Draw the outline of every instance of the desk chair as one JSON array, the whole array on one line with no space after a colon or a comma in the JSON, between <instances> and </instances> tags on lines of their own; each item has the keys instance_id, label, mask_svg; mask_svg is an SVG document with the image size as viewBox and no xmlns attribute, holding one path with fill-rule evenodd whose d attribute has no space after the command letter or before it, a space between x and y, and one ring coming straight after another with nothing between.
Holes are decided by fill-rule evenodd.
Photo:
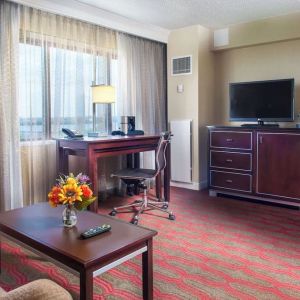
<instances>
[{"instance_id":1,"label":"desk chair","mask_svg":"<svg viewBox=\"0 0 300 300\"><path fill-rule=\"evenodd\" d=\"M165 201L159 201L160 199L153 201L148 199L147 190L147 186L145 183L146 180L152 180L165 169L166 165L166 161L165 152L169 143L170 143L171 133L169 132L161 132L160 139L156 151L156 170L150 169L132 168L123 169L110 176L119 178L126 184L130 183L135 182L139 188L143 190L143 200L138 200L128 205L113 208L113 209L110 213L110 215L114 216L122 210L130 208L135 208L136 210L135 214L131 221L135 226L138 222L140 214L149 209L155 209L167 213L170 220L175 220L175 215L171 211L167 210L169 203Z\"/></svg>"}]
</instances>

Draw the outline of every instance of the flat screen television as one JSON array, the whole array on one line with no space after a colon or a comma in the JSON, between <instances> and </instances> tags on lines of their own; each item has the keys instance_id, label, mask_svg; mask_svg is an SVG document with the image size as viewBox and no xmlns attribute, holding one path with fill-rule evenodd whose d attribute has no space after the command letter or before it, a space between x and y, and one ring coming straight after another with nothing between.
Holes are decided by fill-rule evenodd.
<instances>
[{"instance_id":1,"label":"flat screen television","mask_svg":"<svg viewBox=\"0 0 300 300\"><path fill-rule=\"evenodd\" d=\"M290 121L294 121L294 79L281 79L277 80L260 81L246 82L230 83L229 89L230 103L230 121L258 121L261 125L265 121L275 122Z\"/></svg>"}]
</instances>

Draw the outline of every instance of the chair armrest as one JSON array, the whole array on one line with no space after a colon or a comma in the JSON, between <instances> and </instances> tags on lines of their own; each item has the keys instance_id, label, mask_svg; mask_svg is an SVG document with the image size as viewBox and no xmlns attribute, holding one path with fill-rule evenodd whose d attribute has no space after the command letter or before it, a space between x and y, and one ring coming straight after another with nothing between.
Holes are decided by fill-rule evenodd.
<instances>
[{"instance_id":1,"label":"chair armrest","mask_svg":"<svg viewBox=\"0 0 300 300\"><path fill-rule=\"evenodd\" d=\"M0 300L54 300L52 299L59 300L72 300L72 298L68 291L63 288L54 282L47 279L39 279L19 287L9 292L4 295L0 296Z\"/></svg>"}]
</instances>

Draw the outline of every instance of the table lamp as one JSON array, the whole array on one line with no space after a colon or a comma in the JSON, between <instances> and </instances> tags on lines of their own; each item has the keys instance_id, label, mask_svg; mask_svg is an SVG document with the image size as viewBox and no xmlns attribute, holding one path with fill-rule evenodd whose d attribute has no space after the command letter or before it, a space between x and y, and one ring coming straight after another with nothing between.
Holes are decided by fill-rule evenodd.
<instances>
[{"instance_id":1,"label":"table lamp","mask_svg":"<svg viewBox=\"0 0 300 300\"><path fill-rule=\"evenodd\" d=\"M93 137L97 137L100 135L99 134L96 130L96 104L106 104L108 105L115 102L116 95L114 87L109 85L93 85L91 86L92 92L93 112L93 132L88 133L88 136ZM106 116L106 120L108 120L108 116Z\"/></svg>"}]
</instances>

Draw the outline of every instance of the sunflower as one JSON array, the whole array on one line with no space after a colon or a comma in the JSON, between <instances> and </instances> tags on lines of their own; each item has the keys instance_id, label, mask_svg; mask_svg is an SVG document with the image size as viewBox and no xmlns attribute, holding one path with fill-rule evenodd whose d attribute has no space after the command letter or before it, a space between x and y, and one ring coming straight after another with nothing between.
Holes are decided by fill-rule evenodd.
<instances>
[{"instance_id":1,"label":"sunflower","mask_svg":"<svg viewBox=\"0 0 300 300\"><path fill-rule=\"evenodd\" d=\"M72 204L76 201L82 201L81 195L82 197L82 191L80 187L76 183L74 184L67 184L63 186L60 194L59 195L60 201L64 204Z\"/></svg>"},{"instance_id":2,"label":"sunflower","mask_svg":"<svg viewBox=\"0 0 300 300\"><path fill-rule=\"evenodd\" d=\"M73 177L68 177L66 181L66 183L70 185L74 185L78 183L78 181Z\"/></svg>"}]
</instances>

